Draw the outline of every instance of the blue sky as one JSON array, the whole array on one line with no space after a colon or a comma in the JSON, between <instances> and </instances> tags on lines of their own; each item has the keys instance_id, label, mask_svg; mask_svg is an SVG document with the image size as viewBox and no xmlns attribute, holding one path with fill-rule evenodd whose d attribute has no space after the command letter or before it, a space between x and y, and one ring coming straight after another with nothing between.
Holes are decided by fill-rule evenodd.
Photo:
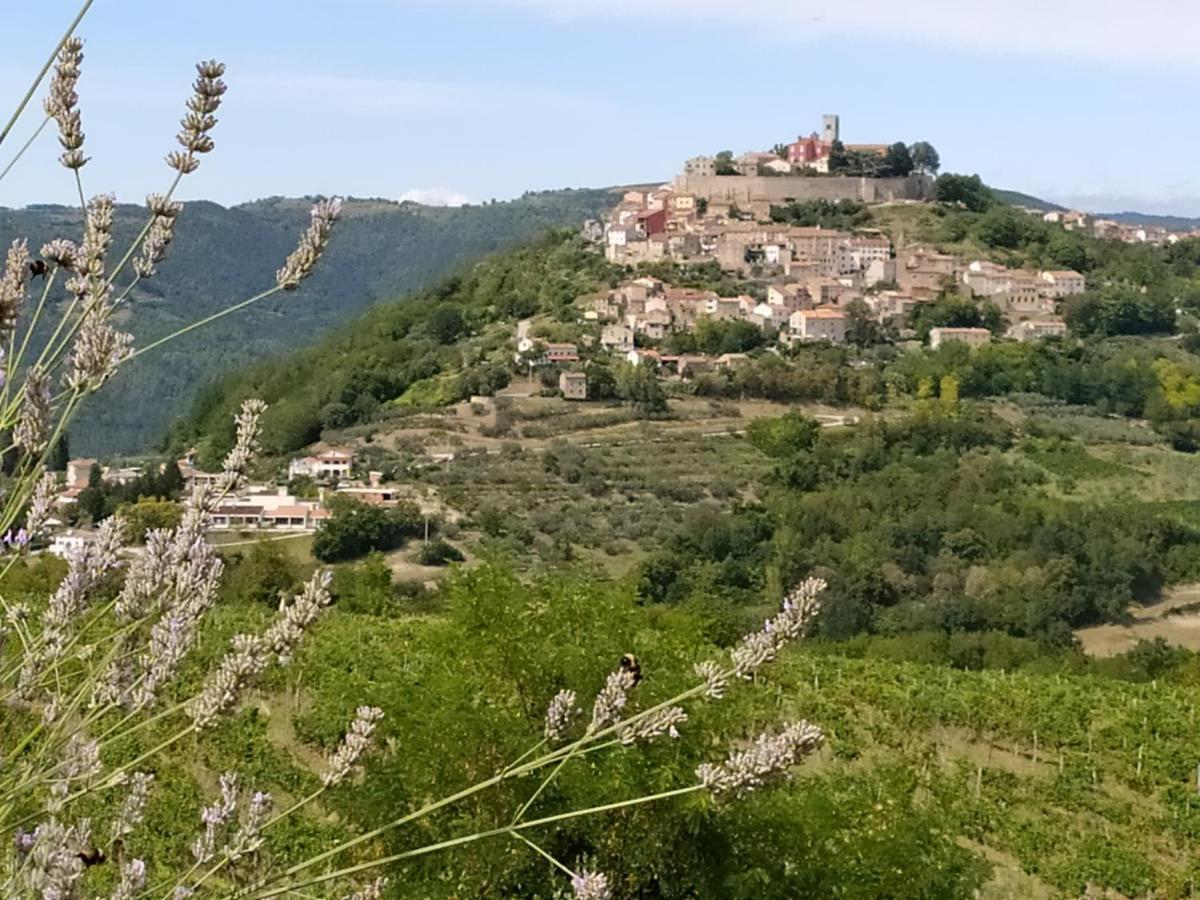
<instances>
[{"instance_id":1,"label":"blue sky","mask_svg":"<svg viewBox=\"0 0 1200 900\"><path fill-rule=\"evenodd\" d=\"M764 148L818 127L822 112L838 112L848 142L932 141L948 170L978 172L990 183L1096 210L1138 209L1200 216L1200 172L1191 152L1200 139L1200 121L1191 112L1200 77L1200 58L1189 44L1200 31L1200 5L1178 0L1004 0L911 0L906 4L873 0L737 0L209 0L201 4L97 0L79 32L88 42L81 92L90 163L83 172L88 193L109 190L135 203L170 180L160 158L170 147L196 59L215 56L227 62L229 90L216 133L217 149L185 184L183 195L230 204L267 195L327 193L390 197L505 198L533 189L669 179L691 154ZM0 109L10 110L77 4L63 0L40 0L36 17L25 2L0 0L6 21L25 18L20 42L8 41L0 66ZM56 144L49 132L0 188L0 205L71 201L74 183L54 163ZM0 168L39 120L31 115L0 151Z\"/></svg>"}]
</instances>

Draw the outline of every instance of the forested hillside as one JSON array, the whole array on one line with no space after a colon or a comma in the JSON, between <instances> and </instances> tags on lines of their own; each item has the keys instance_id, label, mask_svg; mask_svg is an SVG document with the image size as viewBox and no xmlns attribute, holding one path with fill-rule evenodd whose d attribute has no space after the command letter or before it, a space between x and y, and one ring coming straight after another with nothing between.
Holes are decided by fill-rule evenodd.
<instances>
[{"instance_id":1,"label":"forested hillside","mask_svg":"<svg viewBox=\"0 0 1200 900\"><path fill-rule=\"evenodd\" d=\"M552 226L575 226L612 204L612 195L602 190L567 190L528 194L514 201L456 208L435 208L370 200L352 200L345 205L344 220L322 266L304 291L272 299L179 340L130 364L107 390L104 402L84 411L70 434L73 451L92 455L143 451L159 439L173 416L186 409L197 389L222 374L311 341L381 300L391 300L434 281L470 259L522 242ZM143 344L271 286L275 271L291 250L308 217L309 201L274 198L226 209L208 202L189 202L180 218L172 251L154 279L140 284L130 298L123 324ZM25 236L34 248L55 237L77 238L81 227L78 212L63 207L35 206L19 210L0 209L0 244ZM144 223L144 210L122 204L116 211L115 247L125 247Z\"/></svg>"}]
</instances>

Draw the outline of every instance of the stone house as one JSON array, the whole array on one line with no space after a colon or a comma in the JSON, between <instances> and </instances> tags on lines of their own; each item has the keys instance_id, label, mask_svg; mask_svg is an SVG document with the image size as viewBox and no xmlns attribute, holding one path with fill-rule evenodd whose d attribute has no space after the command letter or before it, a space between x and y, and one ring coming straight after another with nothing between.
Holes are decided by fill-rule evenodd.
<instances>
[{"instance_id":1,"label":"stone house","mask_svg":"<svg viewBox=\"0 0 1200 900\"><path fill-rule=\"evenodd\" d=\"M559 389L564 399L569 400L587 400L587 375L582 372L565 371L560 374L559 381Z\"/></svg>"}]
</instances>

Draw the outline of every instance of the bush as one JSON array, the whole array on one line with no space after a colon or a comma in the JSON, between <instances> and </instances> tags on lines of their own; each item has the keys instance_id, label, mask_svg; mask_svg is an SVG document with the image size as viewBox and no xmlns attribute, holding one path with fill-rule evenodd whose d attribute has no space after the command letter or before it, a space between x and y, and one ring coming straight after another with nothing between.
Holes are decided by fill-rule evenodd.
<instances>
[{"instance_id":1,"label":"bush","mask_svg":"<svg viewBox=\"0 0 1200 900\"><path fill-rule=\"evenodd\" d=\"M358 558L374 550L384 551L394 549L423 530L425 520L417 504L405 502L389 509L373 506L344 497L335 497L331 505L332 517L318 527L313 544L313 555L324 563Z\"/></svg>"},{"instance_id":2,"label":"bush","mask_svg":"<svg viewBox=\"0 0 1200 900\"><path fill-rule=\"evenodd\" d=\"M464 560L464 556L460 550L444 540L439 539L423 545L418 556L418 560L422 565L433 566L442 566L452 562L460 562Z\"/></svg>"}]
</instances>

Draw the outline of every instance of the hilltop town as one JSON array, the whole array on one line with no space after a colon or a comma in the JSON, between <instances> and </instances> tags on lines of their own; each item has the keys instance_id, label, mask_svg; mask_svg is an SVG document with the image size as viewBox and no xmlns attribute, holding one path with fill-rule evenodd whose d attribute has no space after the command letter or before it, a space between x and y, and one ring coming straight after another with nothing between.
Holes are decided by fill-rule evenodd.
<instances>
[{"instance_id":1,"label":"hilltop town","mask_svg":"<svg viewBox=\"0 0 1200 900\"><path fill-rule=\"evenodd\" d=\"M604 256L608 286L574 297L569 313L508 322L506 361L485 363L448 396L442 388L416 396L420 382L396 402L447 406L457 399L470 415L496 416L498 404L522 397L555 395L571 403L610 402L622 391L613 383L620 368L666 385L673 396L729 394L736 370L764 357L785 360L801 347L927 346L931 351L957 344L973 349L998 342L1028 343L1062 339L1067 333L1066 305L1095 287L1075 268L1010 265L986 255L945 249L905 223L910 213L970 207L983 184L963 176L941 176L937 150L927 143L842 143L840 117L827 114L820 129L766 151L692 157L670 183L624 191L604 219L586 222L581 237ZM312 534L330 519L330 502L339 497L390 510L405 502L395 471L361 458L352 447L329 444L276 460L269 476L226 500L213 516L213 530L234 536L249 533ZM94 459L74 459L67 464L51 551L64 556L95 533L86 527L97 490L125 491L128 509L151 517L163 510L141 509L137 485L171 471L171 494L210 477L192 450L176 461L138 466L102 466ZM1005 215L1026 219L1061 235L1168 246L1187 236L1127 227L1079 213L1004 206ZM454 460L452 447L427 451L435 465ZM873 368L870 360L849 358L849 367ZM662 413L665 401L656 398L645 407ZM661 387L636 388L658 398ZM950 307L952 315L924 315ZM701 376L726 379L700 384ZM151 485L146 496L163 495Z\"/></svg>"}]
</instances>

